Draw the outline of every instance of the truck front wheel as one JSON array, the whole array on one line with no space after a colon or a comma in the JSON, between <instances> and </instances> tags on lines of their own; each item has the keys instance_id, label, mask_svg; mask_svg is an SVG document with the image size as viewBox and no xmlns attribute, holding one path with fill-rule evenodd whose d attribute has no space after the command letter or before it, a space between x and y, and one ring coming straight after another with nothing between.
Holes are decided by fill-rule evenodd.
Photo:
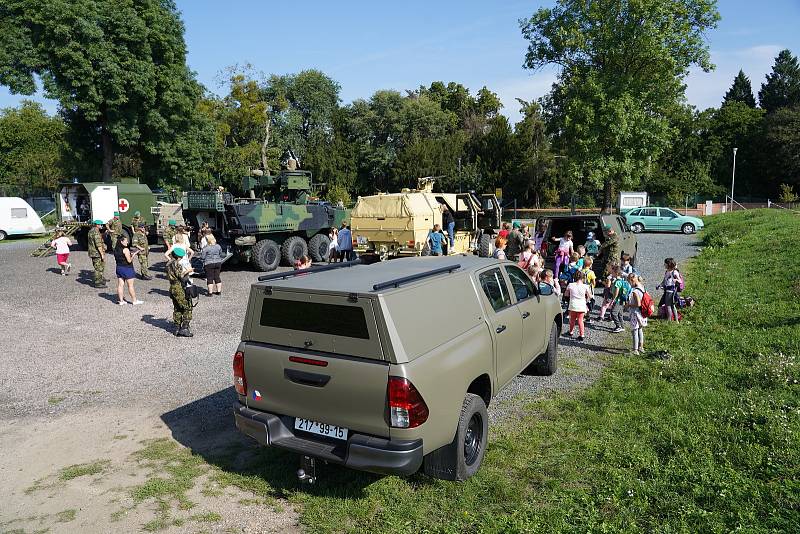
<instances>
[{"instance_id":1,"label":"truck front wheel","mask_svg":"<svg viewBox=\"0 0 800 534\"><path fill-rule=\"evenodd\" d=\"M481 234L479 241L479 256L484 258L491 257L492 253L492 246L494 240L491 235L485 234Z\"/></svg>"},{"instance_id":2,"label":"truck front wheel","mask_svg":"<svg viewBox=\"0 0 800 534\"><path fill-rule=\"evenodd\" d=\"M284 263L288 266L294 266L296 261L300 260L304 256L308 255L308 246L306 242L302 237L296 236L291 236L285 240L281 247L281 251Z\"/></svg>"},{"instance_id":3,"label":"truck front wheel","mask_svg":"<svg viewBox=\"0 0 800 534\"><path fill-rule=\"evenodd\" d=\"M327 260L329 254L330 238L326 235L321 233L314 236L310 239L308 247L311 258L314 262L322 262Z\"/></svg>"},{"instance_id":4,"label":"truck front wheel","mask_svg":"<svg viewBox=\"0 0 800 534\"><path fill-rule=\"evenodd\" d=\"M464 400L456 434L453 442L430 453L424 458L424 469L426 474L433 477L447 480L464 481L476 473L480 467L484 456L488 439L488 415L486 405L480 396L468 393Z\"/></svg>"},{"instance_id":5,"label":"truck front wheel","mask_svg":"<svg viewBox=\"0 0 800 534\"><path fill-rule=\"evenodd\" d=\"M256 243L253 247L253 251L252 260L257 269L264 272L273 271L279 266L281 258L281 250L277 243L267 238Z\"/></svg>"}]
</instances>

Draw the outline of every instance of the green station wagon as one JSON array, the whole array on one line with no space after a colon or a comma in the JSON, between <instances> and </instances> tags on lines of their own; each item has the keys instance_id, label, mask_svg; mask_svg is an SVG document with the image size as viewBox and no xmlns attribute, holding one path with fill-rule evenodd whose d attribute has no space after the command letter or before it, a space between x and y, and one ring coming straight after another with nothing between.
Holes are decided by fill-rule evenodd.
<instances>
[{"instance_id":1,"label":"green station wagon","mask_svg":"<svg viewBox=\"0 0 800 534\"><path fill-rule=\"evenodd\" d=\"M645 206L647 207L636 208L631 210L624 215L626 221L628 225L633 232L638 233L645 231L679 231L685 234L692 234L703 228L704 224L702 219L695 217L682 215L669 208Z\"/></svg>"}]
</instances>

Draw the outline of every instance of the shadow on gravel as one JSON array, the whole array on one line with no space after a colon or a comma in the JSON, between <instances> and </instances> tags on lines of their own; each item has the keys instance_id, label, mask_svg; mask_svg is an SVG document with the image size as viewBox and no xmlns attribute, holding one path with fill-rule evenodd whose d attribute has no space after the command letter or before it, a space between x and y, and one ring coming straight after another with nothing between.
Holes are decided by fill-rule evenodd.
<instances>
[{"instance_id":1,"label":"shadow on gravel","mask_svg":"<svg viewBox=\"0 0 800 534\"><path fill-rule=\"evenodd\" d=\"M94 271L88 270L81 270L77 275L76 280L78 283L92 287L94 286L93 275L94 277Z\"/></svg>"},{"instance_id":2,"label":"shadow on gravel","mask_svg":"<svg viewBox=\"0 0 800 534\"><path fill-rule=\"evenodd\" d=\"M103 292L105 293L99 293L98 296L114 304L118 304L119 300L117 294L115 293L109 293ZM109 283L110 287L111 283Z\"/></svg>"},{"instance_id":3,"label":"shadow on gravel","mask_svg":"<svg viewBox=\"0 0 800 534\"><path fill-rule=\"evenodd\" d=\"M141 320L146 323L150 325L161 329L166 331L170 333L174 330L174 324L167 319L163 319L157 318L151 314L147 314L142 316Z\"/></svg>"},{"instance_id":4,"label":"shadow on gravel","mask_svg":"<svg viewBox=\"0 0 800 534\"><path fill-rule=\"evenodd\" d=\"M62 271L60 270L62 269L58 268L50 267L52 268L47 268L46 271L52 273L60 275Z\"/></svg>"},{"instance_id":5,"label":"shadow on gravel","mask_svg":"<svg viewBox=\"0 0 800 534\"><path fill-rule=\"evenodd\" d=\"M211 395L204 397L162 414L161 418L170 430L173 438L179 443L202 457L206 462L219 468L235 485L237 480L245 480L244 489L278 498L286 498L293 492L300 490L319 496L346 499L360 498L364 496L364 488L377 480L381 476L350 470L336 465L319 462L317 466L318 482L312 486L301 486L295 474L300 464L298 455L277 449L261 446L250 438L240 433L234 424L233 407L238 400L232 386Z\"/></svg>"},{"instance_id":6,"label":"shadow on gravel","mask_svg":"<svg viewBox=\"0 0 800 534\"><path fill-rule=\"evenodd\" d=\"M148 294L156 294L162 296L169 297L171 293L167 290L160 289L156 288L151 288L148 292Z\"/></svg>"}]
</instances>

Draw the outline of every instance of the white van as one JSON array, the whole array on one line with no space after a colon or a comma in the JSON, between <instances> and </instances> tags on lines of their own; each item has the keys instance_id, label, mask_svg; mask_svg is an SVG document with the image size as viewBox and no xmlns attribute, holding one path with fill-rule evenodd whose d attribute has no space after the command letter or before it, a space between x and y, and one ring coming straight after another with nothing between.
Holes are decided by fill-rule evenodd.
<instances>
[{"instance_id":1,"label":"white van","mask_svg":"<svg viewBox=\"0 0 800 534\"><path fill-rule=\"evenodd\" d=\"M0 241L11 235L44 234L46 230L40 218L33 208L23 199L16 197L0 197Z\"/></svg>"}]
</instances>

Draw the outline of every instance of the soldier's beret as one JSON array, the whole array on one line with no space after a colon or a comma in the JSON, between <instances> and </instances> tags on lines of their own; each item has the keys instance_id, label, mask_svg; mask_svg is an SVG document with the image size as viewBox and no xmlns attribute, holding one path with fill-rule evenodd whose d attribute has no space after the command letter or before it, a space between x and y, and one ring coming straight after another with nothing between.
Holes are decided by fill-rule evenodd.
<instances>
[{"instance_id":1,"label":"soldier's beret","mask_svg":"<svg viewBox=\"0 0 800 534\"><path fill-rule=\"evenodd\" d=\"M93 222L93 224L100 225L104 224L102 220L98 219L95 219Z\"/></svg>"}]
</instances>

